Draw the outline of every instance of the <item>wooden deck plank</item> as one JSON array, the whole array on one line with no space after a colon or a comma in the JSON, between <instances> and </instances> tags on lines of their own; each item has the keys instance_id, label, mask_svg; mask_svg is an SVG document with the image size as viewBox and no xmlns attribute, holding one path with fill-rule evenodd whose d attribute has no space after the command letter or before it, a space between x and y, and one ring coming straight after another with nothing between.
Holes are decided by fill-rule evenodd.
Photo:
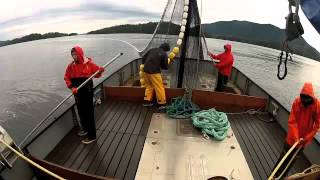
<instances>
[{"instance_id":1,"label":"wooden deck plank","mask_svg":"<svg viewBox=\"0 0 320 180\"><path fill-rule=\"evenodd\" d=\"M97 144L93 146L93 147L89 152L88 154L82 162L82 163L78 169L79 171L83 172L87 172L87 171L89 168L90 164L91 164L93 159L95 159L95 158L102 147L104 143L107 139L108 135L109 135L110 131L103 131L104 135L100 138L98 140ZM105 138L102 137L106 136L105 137Z\"/></svg>"},{"instance_id":2,"label":"wooden deck plank","mask_svg":"<svg viewBox=\"0 0 320 180\"><path fill-rule=\"evenodd\" d=\"M144 122L141 129L140 134L140 135L144 136L148 136L147 135L149 128L151 122L152 116L155 110L154 108L149 108Z\"/></svg>"},{"instance_id":3,"label":"wooden deck plank","mask_svg":"<svg viewBox=\"0 0 320 180\"><path fill-rule=\"evenodd\" d=\"M260 155L259 157L264 166L266 174L268 175L270 174L272 169L274 164L266 149L263 145L262 141L258 135L260 133L256 133L252 127L251 124L256 122L251 119L252 115L244 114L243 117L246 120L242 122L246 122L245 126L249 135L253 141L253 142L257 148L256 148Z\"/></svg>"},{"instance_id":4,"label":"wooden deck plank","mask_svg":"<svg viewBox=\"0 0 320 180\"><path fill-rule=\"evenodd\" d=\"M133 108L132 106L130 113L129 111L128 115L124 121L118 132L121 133L126 133L126 131L134 118L135 114L138 112L140 112L140 109L143 107L139 104L132 104Z\"/></svg>"},{"instance_id":5,"label":"wooden deck plank","mask_svg":"<svg viewBox=\"0 0 320 180\"><path fill-rule=\"evenodd\" d=\"M61 141L45 159L46 160L53 163L60 165L63 165L70 157L73 151L78 147L79 143L78 144L79 139L76 134L78 131L79 130L75 128L71 130Z\"/></svg>"},{"instance_id":6,"label":"wooden deck plank","mask_svg":"<svg viewBox=\"0 0 320 180\"><path fill-rule=\"evenodd\" d=\"M96 125L97 129L101 126L104 121L113 109L114 107L115 109L115 104L118 102L112 101L106 103L102 103L107 105L104 106L106 107L104 112L100 117L96 117L98 118L96 122Z\"/></svg>"},{"instance_id":7,"label":"wooden deck plank","mask_svg":"<svg viewBox=\"0 0 320 180\"><path fill-rule=\"evenodd\" d=\"M118 132L123 123L126 119L128 115L132 109L132 103L126 103L125 105L126 107L124 108L120 117L114 121L109 123L107 127L107 129L110 129L111 131Z\"/></svg>"},{"instance_id":8,"label":"wooden deck plank","mask_svg":"<svg viewBox=\"0 0 320 180\"><path fill-rule=\"evenodd\" d=\"M141 129L144 122L146 118L146 116L150 107L149 108L145 107L143 107L143 109L141 113L137 122L133 131L133 134L138 135L139 135Z\"/></svg>"},{"instance_id":9,"label":"wooden deck plank","mask_svg":"<svg viewBox=\"0 0 320 180\"><path fill-rule=\"evenodd\" d=\"M252 158L252 159L259 174L259 178L257 179L266 179L267 177L267 175L261 162L260 161L258 152L253 149L254 145L251 139L251 142L247 134L243 128L241 124L242 118L238 118L241 117L238 115L240 117L235 117L237 118L232 122L237 126L239 132L240 132L243 137L244 143L241 148L245 148L249 150L250 156L247 156L246 159L248 158ZM256 178L255 176L254 178ZM243 146L244 145L246 146Z\"/></svg>"},{"instance_id":10,"label":"wooden deck plank","mask_svg":"<svg viewBox=\"0 0 320 180\"><path fill-rule=\"evenodd\" d=\"M109 147L101 161L101 162L95 173L96 175L100 176L104 176L105 173L113 156L118 148L119 145L123 136L123 134L119 133L117 133L115 137Z\"/></svg>"},{"instance_id":11,"label":"wooden deck plank","mask_svg":"<svg viewBox=\"0 0 320 180\"><path fill-rule=\"evenodd\" d=\"M70 168L72 165L75 160L76 162L76 160L84 149L86 148L86 144L85 146L83 143L82 144L79 138L78 141L79 145L78 146L67 161L64 164L65 167ZM100 136L102 133L102 131L97 131L97 137L101 137Z\"/></svg>"},{"instance_id":12,"label":"wooden deck plank","mask_svg":"<svg viewBox=\"0 0 320 180\"><path fill-rule=\"evenodd\" d=\"M122 157L121 160L120 164L119 164L114 177L119 179L123 179L125 175L127 169L129 165L130 160L133 153L136 142L138 140L138 136L136 135L131 135L131 136L129 140L128 144Z\"/></svg>"},{"instance_id":13,"label":"wooden deck plank","mask_svg":"<svg viewBox=\"0 0 320 180\"><path fill-rule=\"evenodd\" d=\"M116 133L112 132L110 132L107 138L104 143L101 147L94 159L93 158L90 164L89 169L88 168L87 173L94 174L96 174L95 173L99 167L102 160L109 148L116 135Z\"/></svg>"},{"instance_id":14,"label":"wooden deck plank","mask_svg":"<svg viewBox=\"0 0 320 180\"><path fill-rule=\"evenodd\" d=\"M261 165L259 169L258 170L263 179L266 179L268 176L270 171L269 168L270 168L266 162L266 159L265 159L261 150L259 147L258 142L256 142L252 136L254 136L247 130L250 129L246 126L248 122L249 123L247 119L244 118L246 117L240 116L241 120L239 122L238 120L241 129L242 127L243 131L247 137L248 140L251 147L255 153L258 161L255 161L255 163L257 163Z\"/></svg>"},{"instance_id":15,"label":"wooden deck plank","mask_svg":"<svg viewBox=\"0 0 320 180\"><path fill-rule=\"evenodd\" d=\"M124 151L125 151L128 144L130 138L130 134L124 134L119 145L118 146L117 150L114 154L112 158L112 159L108 160L110 161L108 167L108 168L105 173L104 176L110 177L114 177L117 169L121 161L123 154L124 156Z\"/></svg>"},{"instance_id":16,"label":"wooden deck plank","mask_svg":"<svg viewBox=\"0 0 320 180\"><path fill-rule=\"evenodd\" d=\"M79 142L80 140L77 134L79 130L78 128L75 128L70 131L46 158L47 161L55 163L59 165L63 165L66 164L71 155L80 147L80 143ZM104 117L109 114L110 110L115 107L113 106L115 102L111 101L107 103L104 103L98 107L99 109L95 116L99 119L96 122L97 125L99 125L99 122L103 122L102 117Z\"/></svg>"},{"instance_id":17,"label":"wooden deck plank","mask_svg":"<svg viewBox=\"0 0 320 180\"><path fill-rule=\"evenodd\" d=\"M274 141L272 139L271 135L266 131L270 131L267 129L270 129L270 125L271 123L261 122L255 122L257 123L253 123L253 127L256 128L256 129L263 138L268 145L272 151L274 156L277 157L280 153L281 151L282 150L275 145L274 146ZM258 117L256 118L261 118L266 121L270 120L268 119L267 119L262 116L263 117ZM275 122L271 122L273 123L277 123Z\"/></svg>"},{"instance_id":18,"label":"wooden deck plank","mask_svg":"<svg viewBox=\"0 0 320 180\"><path fill-rule=\"evenodd\" d=\"M279 149L285 138L285 134L276 122L268 123L261 121L269 119L264 115L242 115L229 115L232 127L247 161L251 171L255 179L266 179L265 175L269 175L271 172L271 170L274 166L277 159L281 152ZM311 165L305 157L301 157L301 158L297 160L289 174L300 172ZM268 169L267 164L269 167Z\"/></svg>"},{"instance_id":19,"label":"wooden deck plank","mask_svg":"<svg viewBox=\"0 0 320 180\"><path fill-rule=\"evenodd\" d=\"M135 178L136 172L138 167L142 152L144 145L144 144L146 137L140 136L139 135L132 155L125 175L124 180L131 180Z\"/></svg>"},{"instance_id":20,"label":"wooden deck plank","mask_svg":"<svg viewBox=\"0 0 320 180\"><path fill-rule=\"evenodd\" d=\"M99 104L94 104L95 109L94 110L96 121L97 122L99 121L97 120L101 120L100 119L111 106L108 105L110 104L114 101L111 101L107 103L102 103L98 105Z\"/></svg>"},{"instance_id":21,"label":"wooden deck plank","mask_svg":"<svg viewBox=\"0 0 320 180\"><path fill-rule=\"evenodd\" d=\"M269 124L265 124L262 122L258 122L258 123L262 129L264 131L270 136L267 136L271 138L273 147L275 147L279 153L280 151L281 153L283 146L283 144L285 140L285 133L280 130L280 131L275 130L282 127L276 123Z\"/></svg>"},{"instance_id":22,"label":"wooden deck plank","mask_svg":"<svg viewBox=\"0 0 320 180\"><path fill-rule=\"evenodd\" d=\"M117 102L115 106L107 117L103 122L98 128L100 130L105 130L109 123L110 122L115 118L116 120L118 117L119 115L120 117L121 111L118 110L121 109L124 107L123 103L119 102Z\"/></svg>"},{"instance_id":23,"label":"wooden deck plank","mask_svg":"<svg viewBox=\"0 0 320 180\"><path fill-rule=\"evenodd\" d=\"M124 113L122 112L125 112L128 107L127 108L126 103L121 103L119 108L116 109L116 113L114 117L108 122L104 123L102 128L101 129L105 130L112 131L112 129L119 118L123 116Z\"/></svg>"},{"instance_id":24,"label":"wooden deck plank","mask_svg":"<svg viewBox=\"0 0 320 180\"><path fill-rule=\"evenodd\" d=\"M245 157L251 172L254 178L259 179L260 177L260 175L257 169L257 165L254 163L254 159L252 157L253 152L252 150L247 148L245 138L246 138L242 133L238 124L236 121L238 121L238 120L235 115L228 116L228 117L231 122L231 125L237 139L239 143L243 153Z\"/></svg>"},{"instance_id":25,"label":"wooden deck plank","mask_svg":"<svg viewBox=\"0 0 320 180\"><path fill-rule=\"evenodd\" d=\"M141 106L140 106L134 115L127 129L126 128L126 133L132 134L136 125L136 124L139 119L140 115L143 111L145 108Z\"/></svg>"},{"instance_id":26,"label":"wooden deck plank","mask_svg":"<svg viewBox=\"0 0 320 180\"><path fill-rule=\"evenodd\" d=\"M251 127L252 133L258 136L256 136L256 137L261 144L262 145L261 147L266 150L267 153L266 156L268 159L268 163L271 168L273 168L274 164L275 164L277 160L276 156L277 158L278 153L274 152L272 146L271 147L269 143L268 145L268 137L263 136L263 133L260 131L259 130L256 125L257 125L257 117L251 116L249 118L251 122L252 123L248 123L248 126Z\"/></svg>"},{"instance_id":27,"label":"wooden deck plank","mask_svg":"<svg viewBox=\"0 0 320 180\"><path fill-rule=\"evenodd\" d=\"M100 107L106 111L104 113L100 112L100 117L97 122L99 136L96 143L88 145L81 145L79 137L76 136L76 130L69 134L56 146L62 148L53 151L48 158L52 160L57 159L67 167L83 172L122 179L134 179L139 163L145 140L153 113L155 109L144 107L139 103L120 101L114 101ZM266 123L259 120L260 115L249 115L235 114L233 115L228 115L235 135L240 145L248 164L255 179L266 179L271 167L280 153L284 139L285 134L278 124L274 123ZM310 164L303 158L296 163L293 172Z\"/></svg>"},{"instance_id":28,"label":"wooden deck plank","mask_svg":"<svg viewBox=\"0 0 320 180\"><path fill-rule=\"evenodd\" d=\"M76 160L77 161L74 161L71 167L73 169L79 169L82 164L89 154L91 154L95 147L97 148L98 147L103 143L109 133L108 131L103 131L101 135L97 137L97 141L98 142L87 145L86 145L82 152L79 154Z\"/></svg>"},{"instance_id":29,"label":"wooden deck plank","mask_svg":"<svg viewBox=\"0 0 320 180\"><path fill-rule=\"evenodd\" d=\"M90 149L91 146L80 144L82 143L77 143L79 144L76 148L72 153L72 154L67 161L64 162L64 166L69 168L74 167L79 167L81 162L81 160L85 158L87 149ZM102 131L98 130L97 131L97 140L103 134ZM107 112L111 111L112 108L110 107L111 108L107 108L106 111ZM104 118L102 114L102 117L99 119L102 119ZM104 104L103 107L106 107ZM112 105L112 101L110 104ZM78 137L78 141L80 141L79 139ZM106 102L105 104L107 104ZM102 121L104 120L100 120Z\"/></svg>"}]
</instances>

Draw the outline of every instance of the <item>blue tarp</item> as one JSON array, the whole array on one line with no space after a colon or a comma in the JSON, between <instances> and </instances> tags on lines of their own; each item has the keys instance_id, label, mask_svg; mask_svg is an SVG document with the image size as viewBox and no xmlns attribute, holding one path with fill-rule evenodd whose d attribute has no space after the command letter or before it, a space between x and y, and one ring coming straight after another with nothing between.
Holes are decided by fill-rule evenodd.
<instances>
[{"instance_id":1,"label":"blue tarp","mask_svg":"<svg viewBox=\"0 0 320 180\"><path fill-rule=\"evenodd\" d=\"M306 16L314 27L318 32L320 35L320 0L300 0L300 3L303 11Z\"/></svg>"}]
</instances>

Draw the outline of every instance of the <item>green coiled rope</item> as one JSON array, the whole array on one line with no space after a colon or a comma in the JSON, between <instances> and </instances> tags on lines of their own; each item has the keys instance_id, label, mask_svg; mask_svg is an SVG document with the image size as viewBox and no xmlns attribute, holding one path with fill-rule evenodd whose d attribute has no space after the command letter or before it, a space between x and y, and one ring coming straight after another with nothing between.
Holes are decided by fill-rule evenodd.
<instances>
[{"instance_id":1,"label":"green coiled rope","mask_svg":"<svg viewBox=\"0 0 320 180\"><path fill-rule=\"evenodd\" d=\"M230 122L229 122L226 114L222 112L219 112L214 109L210 109L208 110L201 111L199 112L194 114L191 119L192 119L193 123L194 126L199 128L202 129L202 133L209 135L213 137L217 140L221 141L225 139L227 135L227 132L230 126Z\"/></svg>"},{"instance_id":2,"label":"green coiled rope","mask_svg":"<svg viewBox=\"0 0 320 180\"><path fill-rule=\"evenodd\" d=\"M166 112L169 117L176 119L182 119L191 118L196 112L200 111L200 108L190 100L184 97L176 97L178 98L173 98L170 105L166 107Z\"/></svg>"}]
</instances>

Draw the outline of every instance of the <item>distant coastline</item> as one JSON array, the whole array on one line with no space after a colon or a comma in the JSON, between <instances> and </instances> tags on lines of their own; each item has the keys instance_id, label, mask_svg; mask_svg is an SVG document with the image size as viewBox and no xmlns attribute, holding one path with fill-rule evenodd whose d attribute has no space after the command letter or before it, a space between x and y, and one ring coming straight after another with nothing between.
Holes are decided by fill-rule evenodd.
<instances>
[{"instance_id":1,"label":"distant coastline","mask_svg":"<svg viewBox=\"0 0 320 180\"><path fill-rule=\"evenodd\" d=\"M271 48L280 50L281 48L282 42L285 37L284 30L272 25L268 24L261 24L245 21L221 21L215 23L207 24L203 24L203 30L206 36L206 37L218 39L229 40L247 43ZM105 34L128 33L135 33L152 34L157 25L157 22L148 22L150 23L136 24L128 24L109 27L93 31L88 32L87 34ZM302 37L289 44L290 48L294 54L296 54L316 60L320 62L320 53L314 48L310 45ZM65 34L67 33L52 32L54 33L38 34L32 34L19 38L11 40L5 41L0 41L0 47L3 46L36 40L67 36L79 35L77 33ZM160 29L157 33L168 34L176 34L179 32L180 26L175 24L171 24L168 22L163 22ZM171 29L168 31L166 30Z\"/></svg>"}]
</instances>

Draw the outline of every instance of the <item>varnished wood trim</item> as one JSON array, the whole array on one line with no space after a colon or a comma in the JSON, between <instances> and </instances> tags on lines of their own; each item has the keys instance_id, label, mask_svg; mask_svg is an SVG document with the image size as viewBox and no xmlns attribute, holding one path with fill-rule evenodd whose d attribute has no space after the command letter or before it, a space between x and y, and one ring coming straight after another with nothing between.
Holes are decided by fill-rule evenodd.
<instances>
[{"instance_id":1,"label":"varnished wood trim","mask_svg":"<svg viewBox=\"0 0 320 180\"><path fill-rule=\"evenodd\" d=\"M110 100L118 100L133 101L138 102L143 101L144 96L145 88L138 87L120 86L107 86L109 87L105 87L105 94L107 99ZM184 89L179 89L169 88L164 91L166 91L166 95L168 102L172 97L183 96L184 94Z\"/></svg>"},{"instance_id":2,"label":"varnished wood trim","mask_svg":"<svg viewBox=\"0 0 320 180\"><path fill-rule=\"evenodd\" d=\"M251 109L257 109L261 108L263 111L265 107L267 102L267 99L258 97L249 96L233 94L227 93L217 92L198 90L193 90L192 93L192 101L200 106L202 109L215 108L218 110L226 112L236 112L243 111Z\"/></svg>"},{"instance_id":3,"label":"varnished wood trim","mask_svg":"<svg viewBox=\"0 0 320 180\"><path fill-rule=\"evenodd\" d=\"M29 158L42 166L47 169L66 179L93 180L113 180L115 179L104 177L102 177L85 173L77 171L63 167L47 161L38 159L34 157L30 156ZM43 179L53 179L55 178L51 177L48 175L39 170L35 169L35 171L39 177L40 176Z\"/></svg>"}]
</instances>

